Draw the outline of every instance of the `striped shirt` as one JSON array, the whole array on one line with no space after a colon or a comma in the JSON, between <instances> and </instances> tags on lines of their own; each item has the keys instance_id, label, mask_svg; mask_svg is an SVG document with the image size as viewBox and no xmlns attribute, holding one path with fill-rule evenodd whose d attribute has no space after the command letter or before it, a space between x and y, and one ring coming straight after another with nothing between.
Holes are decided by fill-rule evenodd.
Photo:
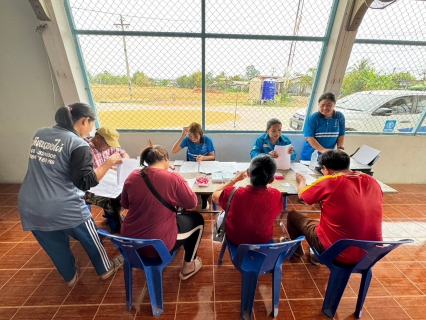
<instances>
[{"instance_id":1,"label":"striped shirt","mask_svg":"<svg viewBox=\"0 0 426 320\"><path fill-rule=\"evenodd\" d=\"M97 150L95 146L91 141L92 137L87 137L83 139L89 144L93 154L93 158L94 166L95 169L102 165L111 155L115 153L119 153L121 157L122 156L126 153L123 149L114 147L110 147L106 150L101 152Z\"/></svg>"},{"instance_id":2,"label":"striped shirt","mask_svg":"<svg viewBox=\"0 0 426 320\"><path fill-rule=\"evenodd\" d=\"M337 143L338 137L345 135L345 119L343 114L338 111L334 111L333 116L327 119L326 117L319 112L314 113L308 118L305 126L304 133L305 138L314 137L318 142L321 146L327 149L334 149ZM300 160L310 160L311 156L315 149L310 145L308 141L305 141L302 149L301 156Z\"/></svg>"}]
</instances>

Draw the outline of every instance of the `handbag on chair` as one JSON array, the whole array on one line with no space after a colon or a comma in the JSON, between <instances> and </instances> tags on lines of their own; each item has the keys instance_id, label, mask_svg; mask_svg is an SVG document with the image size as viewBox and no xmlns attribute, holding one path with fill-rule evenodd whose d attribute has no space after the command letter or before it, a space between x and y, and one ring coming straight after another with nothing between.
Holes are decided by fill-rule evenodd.
<instances>
[{"instance_id":1,"label":"handbag on chair","mask_svg":"<svg viewBox=\"0 0 426 320\"><path fill-rule=\"evenodd\" d=\"M218 242L223 242L223 241L225 234L225 230L226 218L230 207L231 201L234 195L238 188L234 188L229 197L226 208L225 210L219 213L214 224L213 237L213 241Z\"/></svg>"}]
</instances>

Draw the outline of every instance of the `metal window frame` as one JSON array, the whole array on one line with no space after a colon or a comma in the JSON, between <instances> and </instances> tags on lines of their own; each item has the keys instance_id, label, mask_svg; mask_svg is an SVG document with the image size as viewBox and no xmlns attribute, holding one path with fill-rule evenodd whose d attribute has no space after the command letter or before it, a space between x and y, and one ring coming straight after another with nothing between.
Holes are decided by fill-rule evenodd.
<instances>
[{"instance_id":1,"label":"metal window frame","mask_svg":"<svg viewBox=\"0 0 426 320\"><path fill-rule=\"evenodd\" d=\"M235 34L206 33L206 0L201 0L201 33L179 32L155 32L133 31L110 31L90 30L76 29L69 0L63 0L66 13L74 41L79 62L82 72L90 105L97 114L97 110L86 67L78 36L79 35L96 35L119 36L132 36L186 38L197 38L201 39L202 67L201 65L202 79L202 124L203 131L211 133L232 133L236 134L245 133L257 133L262 131L257 131L243 130L239 131L223 130L206 130L205 126L206 106L206 68L205 54L206 46L206 39L228 39L267 40L313 42L322 42L323 44L318 61L317 70L321 70L329 41L332 28L336 14L338 4L340 0L333 0L330 16L324 37L290 36L257 35ZM177 132L180 130L160 130L128 129L119 131L123 132ZM317 71L312 87L312 92L315 92L318 82L319 72ZM308 110L312 108L313 98L312 94L308 104ZM100 126L99 121L96 119L96 128Z\"/></svg>"}]
</instances>

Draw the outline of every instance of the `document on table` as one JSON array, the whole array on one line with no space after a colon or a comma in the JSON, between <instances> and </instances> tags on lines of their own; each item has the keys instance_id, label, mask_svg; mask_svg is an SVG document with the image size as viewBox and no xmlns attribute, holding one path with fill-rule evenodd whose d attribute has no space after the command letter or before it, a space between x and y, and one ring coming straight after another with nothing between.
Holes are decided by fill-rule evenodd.
<instances>
[{"instance_id":1,"label":"document on table","mask_svg":"<svg viewBox=\"0 0 426 320\"><path fill-rule=\"evenodd\" d=\"M186 161L181 165L181 167L179 171L181 173L198 173L199 171L199 164L198 162Z\"/></svg>"},{"instance_id":2,"label":"document on table","mask_svg":"<svg viewBox=\"0 0 426 320\"><path fill-rule=\"evenodd\" d=\"M310 185L317 180L317 179L307 174L303 174L304 178L305 176L306 181L306 185Z\"/></svg>"},{"instance_id":3,"label":"document on table","mask_svg":"<svg viewBox=\"0 0 426 320\"><path fill-rule=\"evenodd\" d=\"M235 173L237 171L236 168L236 162L218 162L217 165L219 169L219 172L228 172Z\"/></svg>"},{"instance_id":4,"label":"document on table","mask_svg":"<svg viewBox=\"0 0 426 320\"><path fill-rule=\"evenodd\" d=\"M291 163L290 167L295 173L308 174L315 174L315 172L313 171L308 167L302 164L297 162L292 162L294 163Z\"/></svg>"},{"instance_id":5,"label":"document on table","mask_svg":"<svg viewBox=\"0 0 426 320\"><path fill-rule=\"evenodd\" d=\"M360 163L366 165L372 161L379 155L381 151L378 150L373 148L366 145L362 145L355 153L352 157L354 159Z\"/></svg>"},{"instance_id":6,"label":"document on table","mask_svg":"<svg viewBox=\"0 0 426 320\"><path fill-rule=\"evenodd\" d=\"M275 146L274 151L278 154L278 158L275 158L276 164L277 164L277 168L282 170L286 170L290 169L290 165L291 161L290 158L290 154L288 154L288 152L290 145L285 145L287 146Z\"/></svg>"},{"instance_id":7,"label":"document on table","mask_svg":"<svg viewBox=\"0 0 426 320\"><path fill-rule=\"evenodd\" d=\"M98 196L100 196L110 198L114 198L118 197L121 193L122 191L123 185L118 185L117 182L117 172L113 170L108 170L104 177L100 180L98 185L94 187L93 187L89 190L88 191Z\"/></svg>"},{"instance_id":8,"label":"document on table","mask_svg":"<svg viewBox=\"0 0 426 320\"><path fill-rule=\"evenodd\" d=\"M122 185L123 185L125 181L131 172L139 167L139 163L137 159L125 158L124 158L122 164L117 165L117 184Z\"/></svg>"},{"instance_id":9,"label":"document on table","mask_svg":"<svg viewBox=\"0 0 426 320\"><path fill-rule=\"evenodd\" d=\"M185 162L182 160L174 160L174 166L183 166L181 165Z\"/></svg>"},{"instance_id":10,"label":"document on table","mask_svg":"<svg viewBox=\"0 0 426 320\"><path fill-rule=\"evenodd\" d=\"M191 189L194 185L196 180L196 178L191 178L193 179L185 179L189 185Z\"/></svg>"},{"instance_id":11,"label":"document on table","mask_svg":"<svg viewBox=\"0 0 426 320\"><path fill-rule=\"evenodd\" d=\"M201 173L210 174L214 172L220 172L219 163L218 161L201 161L199 164L199 172Z\"/></svg>"},{"instance_id":12,"label":"document on table","mask_svg":"<svg viewBox=\"0 0 426 320\"><path fill-rule=\"evenodd\" d=\"M235 166L236 171L239 172L246 171L249 167L250 163L246 162L248 163L236 163Z\"/></svg>"}]
</instances>

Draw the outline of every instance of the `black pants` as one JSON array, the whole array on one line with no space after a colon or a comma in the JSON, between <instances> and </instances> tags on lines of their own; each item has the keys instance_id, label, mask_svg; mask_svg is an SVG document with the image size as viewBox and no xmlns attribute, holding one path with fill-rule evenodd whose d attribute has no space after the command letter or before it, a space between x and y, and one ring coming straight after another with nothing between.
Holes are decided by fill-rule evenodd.
<instances>
[{"instance_id":1,"label":"black pants","mask_svg":"<svg viewBox=\"0 0 426 320\"><path fill-rule=\"evenodd\" d=\"M196 212L185 212L177 215L177 221L178 231L177 240L171 252L175 251L178 248L183 245L185 252L185 257L184 255L185 262L190 262L194 260L197 256L197 250L201 240L203 234L204 228L204 219L200 213Z\"/></svg>"}]
</instances>

